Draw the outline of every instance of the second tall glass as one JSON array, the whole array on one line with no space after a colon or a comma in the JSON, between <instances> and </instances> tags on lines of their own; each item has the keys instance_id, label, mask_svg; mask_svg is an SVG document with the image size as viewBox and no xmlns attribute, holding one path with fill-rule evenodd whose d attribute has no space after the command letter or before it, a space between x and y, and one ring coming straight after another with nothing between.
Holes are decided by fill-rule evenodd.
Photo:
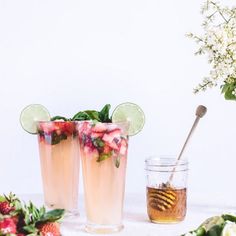
<instances>
[{"instance_id":1,"label":"second tall glass","mask_svg":"<svg viewBox=\"0 0 236 236\"><path fill-rule=\"evenodd\" d=\"M86 231L93 233L108 233L120 231L123 227L122 221L123 215L123 204L125 184L126 165L127 161L128 139L127 133L128 127L127 123L118 124L110 123L96 123L88 121L78 122L78 124L80 147L85 195L85 205L87 218Z\"/></svg>"},{"instance_id":2,"label":"second tall glass","mask_svg":"<svg viewBox=\"0 0 236 236\"><path fill-rule=\"evenodd\" d=\"M43 184L45 204L51 208L64 208L68 213L77 214L78 212L78 196L79 174L79 147L75 122L54 121L50 122L38 122L38 135L41 169Z\"/></svg>"}]
</instances>

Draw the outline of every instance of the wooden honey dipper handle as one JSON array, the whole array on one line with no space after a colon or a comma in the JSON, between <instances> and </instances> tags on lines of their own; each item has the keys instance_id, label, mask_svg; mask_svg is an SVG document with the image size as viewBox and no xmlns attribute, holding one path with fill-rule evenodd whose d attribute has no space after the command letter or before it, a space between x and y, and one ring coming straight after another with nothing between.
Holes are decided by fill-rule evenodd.
<instances>
[{"instance_id":1,"label":"wooden honey dipper handle","mask_svg":"<svg viewBox=\"0 0 236 236\"><path fill-rule=\"evenodd\" d=\"M200 119L201 118L206 114L207 110L208 109L204 106L203 105L199 105L196 110L196 114L195 112L196 117L192 127L183 146L179 155L177 159L176 164L177 164L178 162L181 158L190 139ZM170 184L173 179L174 174L176 167L176 165L175 166L172 171L171 175L168 182Z\"/></svg>"}]
</instances>

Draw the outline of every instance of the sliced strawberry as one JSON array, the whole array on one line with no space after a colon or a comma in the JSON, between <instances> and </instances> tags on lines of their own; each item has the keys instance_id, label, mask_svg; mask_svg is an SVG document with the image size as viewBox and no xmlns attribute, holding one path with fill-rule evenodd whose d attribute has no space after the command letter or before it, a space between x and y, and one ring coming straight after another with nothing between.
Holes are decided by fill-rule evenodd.
<instances>
[{"instance_id":1,"label":"sliced strawberry","mask_svg":"<svg viewBox=\"0 0 236 236\"><path fill-rule=\"evenodd\" d=\"M17 228L16 230L16 225L13 219L9 218L4 218L4 219L0 221L0 235L12 234L16 234Z\"/></svg>"},{"instance_id":2,"label":"sliced strawberry","mask_svg":"<svg viewBox=\"0 0 236 236\"><path fill-rule=\"evenodd\" d=\"M49 122L42 122L40 123L39 124L39 131L41 131L47 134L49 134L58 128L55 126L55 123Z\"/></svg>"},{"instance_id":3,"label":"sliced strawberry","mask_svg":"<svg viewBox=\"0 0 236 236\"><path fill-rule=\"evenodd\" d=\"M99 138L103 137L104 133L102 132L92 132L91 134L91 138Z\"/></svg>"},{"instance_id":4,"label":"sliced strawberry","mask_svg":"<svg viewBox=\"0 0 236 236\"><path fill-rule=\"evenodd\" d=\"M44 223L38 226L39 232L40 230L40 235L43 236L58 236L62 235L60 233L60 227L59 223L55 222L46 222L48 223Z\"/></svg>"},{"instance_id":5,"label":"sliced strawberry","mask_svg":"<svg viewBox=\"0 0 236 236\"><path fill-rule=\"evenodd\" d=\"M105 143L109 145L112 149L118 150L119 149L117 143L118 143L120 139L121 131L120 129L117 129L113 130L108 133L104 134L103 138L102 138Z\"/></svg>"},{"instance_id":6,"label":"sliced strawberry","mask_svg":"<svg viewBox=\"0 0 236 236\"><path fill-rule=\"evenodd\" d=\"M112 150L110 146L106 145L105 144L103 151L103 153L107 154L111 152L111 150Z\"/></svg>"},{"instance_id":7,"label":"sliced strawberry","mask_svg":"<svg viewBox=\"0 0 236 236\"><path fill-rule=\"evenodd\" d=\"M79 129L79 133L81 137L83 134L88 135L90 135L91 131L91 126L90 122L85 122L87 121L79 123L79 127L78 125Z\"/></svg>"},{"instance_id":8,"label":"sliced strawberry","mask_svg":"<svg viewBox=\"0 0 236 236\"><path fill-rule=\"evenodd\" d=\"M107 126L103 123L96 123L92 128L92 132L104 133L107 129Z\"/></svg>"},{"instance_id":9,"label":"sliced strawberry","mask_svg":"<svg viewBox=\"0 0 236 236\"><path fill-rule=\"evenodd\" d=\"M124 157L127 153L128 144L126 140L124 139L122 139L120 143L119 150L120 155L124 155Z\"/></svg>"},{"instance_id":10,"label":"sliced strawberry","mask_svg":"<svg viewBox=\"0 0 236 236\"><path fill-rule=\"evenodd\" d=\"M62 132L63 131L64 132L68 134L66 135L72 135L75 129L74 123L72 122L65 122L63 128Z\"/></svg>"}]
</instances>

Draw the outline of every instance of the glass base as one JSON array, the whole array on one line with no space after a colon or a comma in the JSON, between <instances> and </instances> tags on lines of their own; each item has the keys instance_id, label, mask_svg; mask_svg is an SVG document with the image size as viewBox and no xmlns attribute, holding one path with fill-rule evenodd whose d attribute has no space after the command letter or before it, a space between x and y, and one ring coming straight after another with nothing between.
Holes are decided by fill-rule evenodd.
<instances>
[{"instance_id":1,"label":"glass base","mask_svg":"<svg viewBox=\"0 0 236 236\"><path fill-rule=\"evenodd\" d=\"M149 220L153 223L158 224L177 224L182 222L184 220Z\"/></svg>"},{"instance_id":2,"label":"glass base","mask_svg":"<svg viewBox=\"0 0 236 236\"><path fill-rule=\"evenodd\" d=\"M103 234L116 233L122 230L125 227L122 224L118 225L103 225L87 223L85 226L85 231L89 233Z\"/></svg>"}]
</instances>

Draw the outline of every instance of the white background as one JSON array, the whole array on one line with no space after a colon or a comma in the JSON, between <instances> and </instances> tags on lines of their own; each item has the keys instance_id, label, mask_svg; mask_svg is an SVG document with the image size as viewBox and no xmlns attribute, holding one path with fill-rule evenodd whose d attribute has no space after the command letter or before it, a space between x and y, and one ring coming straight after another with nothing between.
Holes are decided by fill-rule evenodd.
<instances>
[{"instance_id":1,"label":"white background","mask_svg":"<svg viewBox=\"0 0 236 236\"><path fill-rule=\"evenodd\" d=\"M0 123L0 191L6 193L10 191L21 194L26 193L42 193L42 187L36 136L30 135L23 131L19 123L20 112L27 104L40 103L47 107L52 115L62 115L71 116L79 110L88 109L100 109L108 102L114 107L120 103L127 101L135 102L142 107L146 115L146 126L140 134L130 139L126 193L141 193L145 196L145 184L144 161L149 155L170 154L178 154L193 122L197 105L202 104L208 107L208 113L200 122L186 152L190 162L189 182L189 198L196 201L200 198L230 204L236 205L236 190L234 186L236 161L235 137L236 133L236 102L225 101L218 88L197 95L193 95L193 89L209 71L206 58L193 56L197 46L185 36L188 31L201 33L201 22L200 7L203 1L175 0L162 1L150 0L82 0L40 0L0 0L0 106L1 110ZM224 1L229 4L234 1Z\"/></svg>"}]
</instances>

